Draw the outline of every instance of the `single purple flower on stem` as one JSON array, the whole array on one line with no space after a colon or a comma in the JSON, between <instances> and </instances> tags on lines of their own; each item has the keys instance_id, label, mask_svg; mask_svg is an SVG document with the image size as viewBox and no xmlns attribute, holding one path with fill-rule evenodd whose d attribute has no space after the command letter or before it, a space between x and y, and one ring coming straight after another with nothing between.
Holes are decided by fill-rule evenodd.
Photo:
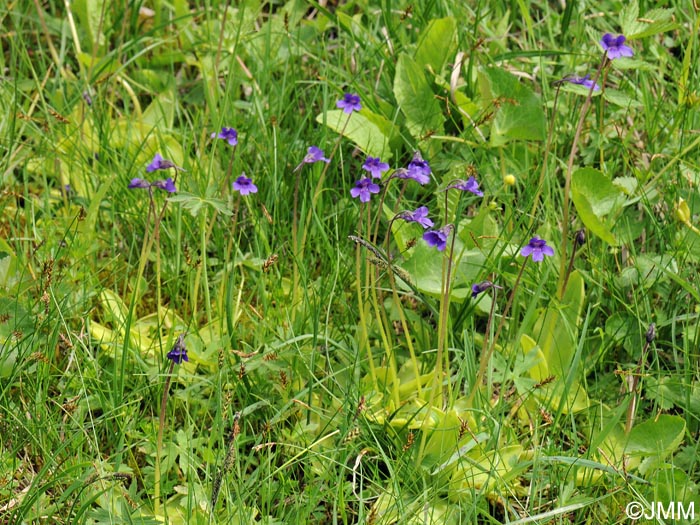
<instances>
[{"instance_id":1,"label":"single purple flower on stem","mask_svg":"<svg viewBox=\"0 0 700 525\"><path fill-rule=\"evenodd\" d=\"M527 245L522 248L520 255L526 257L530 256L534 262L539 262L543 261L545 255L548 256L553 256L554 252L553 248L547 245L546 241L537 236L533 236Z\"/></svg>"},{"instance_id":2,"label":"single purple flower on stem","mask_svg":"<svg viewBox=\"0 0 700 525\"><path fill-rule=\"evenodd\" d=\"M406 211L399 214L398 217L406 221L411 222L415 222L421 225L425 229L432 227L434 224L432 220L428 218L429 211L427 207L423 206L418 208L412 212Z\"/></svg>"},{"instance_id":3,"label":"single purple flower on stem","mask_svg":"<svg viewBox=\"0 0 700 525\"><path fill-rule=\"evenodd\" d=\"M572 84L581 85L588 89L593 89L593 91L599 91L600 87L597 83L590 79L590 74L586 74L584 77L572 76L568 76L563 78L561 82L567 82Z\"/></svg>"},{"instance_id":4,"label":"single purple flower on stem","mask_svg":"<svg viewBox=\"0 0 700 525\"><path fill-rule=\"evenodd\" d=\"M428 245L432 247L436 247L438 251L444 251L446 247L447 241L449 234L453 227L450 223L442 228L437 230L432 230L428 231L423 234L423 239Z\"/></svg>"},{"instance_id":5,"label":"single purple flower on stem","mask_svg":"<svg viewBox=\"0 0 700 525\"><path fill-rule=\"evenodd\" d=\"M330 159L324 157L324 152L319 148L315 146L310 146L307 151L307 155L303 159L301 163L296 167L294 171L298 171L304 164L309 164L319 162L330 162Z\"/></svg>"},{"instance_id":6,"label":"single purple flower on stem","mask_svg":"<svg viewBox=\"0 0 700 525\"><path fill-rule=\"evenodd\" d=\"M222 127L222 130L218 134L215 132L211 134L211 138L217 138L225 140L232 146L236 146L238 143L238 134L236 129L232 128Z\"/></svg>"},{"instance_id":7,"label":"single purple flower on stem","mask_svg":"<svg viewBox=\"0 0 700 525\"><path fill-rule=\"evenodd\" d=\"M158 170L163 170L171 168L174 168L178 170L182 170L171 161L162 157L160 153L156 153L151 163L147 165L146 170L148 172L152 172Z\"/></svg>"},{"instance_id":8,"label":"single purple flower on stem","mask_svg":"<svg viewBox=\"0 0 700 525\"><path fill-rule=\"evenodd\" d=\"M354 111L360 111L362 107L360 101L360 96L356 94L350 93L345 93L341 99L337 101L336 106L342 109L345 114L350 114Z\"/></svg>"},{"instance_id":9,"label":"single purple flower on stem","mask_svg":"<svg viewBox=\"0 0 700 525\"><path fill-rule=\"evenodd\" d=\"M622 57L632 57L634 53L633 49L628 46L624 45L626 38L623 34L616 37L608 33L606 33L602 38L600 42L601 46L607 53L608 59L613 60Z\"/></svg>"},{"instance_id":10,"label":"single purple flower on stem","mask_svg":"<svg viewBox=\"0 0 700 525\"><path fill-rule=\"evenodd\" d=\"M169 193L175 193L177 190L175 186L174 182L172 178L167 178L166 180L162 180L154 181L151 185L151 187L155 187L159 189L163 190Z\"/></svg>"},{"instance_id":11,"label":"single purple flower on stem","mask_svg":"<svg viewBox=\"0 0 700 525\"><path fill-rule=\"evenodd\" d=\"M184 340L185 334L180 334L172 349L167 353L166 357L176 364L180 364L182 361L189 361L185 344Z\"/></svg>"},{"instance_id":12,"label":"single purple flower on stem","mask_svg":"<svg viewBox=\"0 0 700 525\"><path fill-rule=\"evenodd\" d=\"M379 157L374 157L368 156L365 162L361 168L369 172L373 178L382 178L382 173L389 169L389 165L381 161Z\"/></svg>"},{"instance_id":13,"label":"single purple flower on stem","mask_svg":"<svg viewBox=\"0 0 700 525\"><path fill-rule=\"evenodd\" d=\"M258 189L256 185L252 182L252 179L248 178L243 171L243 173L232 184L234 191L239 191L241 195L245 196L251 193L257 193Z\"/></svg>"},{"instance_id":14,"label":"single purple flower on stem","mask_svg":"<svg viewBox=\"0 0 700 525\"><path fill-rule=\"evenodd\" d=\"M480 197L483 197L483 192L479 188L478 182L476 181L475 177L471 176L465 181L460 179L452 182L446 188L446 190L453 189L458 189L462 191L467 191L472 193Z\"/></svg>"},{"instance_id":15,"label":"single purple flower on stem","mask_svg":"<svg viewBox=\"0 0 700 525\"><path fill-rule=\"evenodd\" d=\"M128 186L128 189L146 189L150 188L151 184L147 181L143 179L139 178L133 178L130 182Z\"/></svg>"},{"instance_id":16,"label":"single purple flower on stem","mask_svg":"<svg viewBox=\"0 0 700 525\"><path fill-rule=\"evenodd\" d=\"M407 178L412 179L418 182L422 185L424 185L430 182L431 169L428 163L424 160L419 152L415 152L413 158L407 168L407 173L405 177L399 176L399 178Z\"/></svg>"},{"instance_id":17,"label":"single purple flower on stem","mask_svg":"<svg viewBox=\"0 0 700 525\"><path fill-rule=\"evenodd\" d=\"M476 298L480 294L485 291L493 287L500 288L500 287L494 285L491 281L486 280L476 284L473 284L471 288L472 290L472 298Z\"/></svg>"},{"instance_id":18,"label":"single purple flower on stem","mask_svg":"<svg viewBox=\"0 0 700 525\"><path fill-rule=\"evenodd\" d=\"M361 202L365 203L370 201L371 194L376 194L380 192L380 187L372 181L372 179L368 177L357 181L354 186L350 191L351 196L355 198L359 197Z\"/></svg>"}]
</instances>

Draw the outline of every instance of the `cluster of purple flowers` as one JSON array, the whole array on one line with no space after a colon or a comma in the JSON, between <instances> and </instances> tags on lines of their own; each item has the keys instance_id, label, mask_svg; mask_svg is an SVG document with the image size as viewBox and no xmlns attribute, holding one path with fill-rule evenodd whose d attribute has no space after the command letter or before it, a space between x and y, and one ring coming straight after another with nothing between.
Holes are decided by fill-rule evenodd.
<instances>
[{"instance_id":1,"label":"cluster of purple flowers","mask_svg":"<svg viewBox=\"0 0 700 525\"><path fill-rule=\"evenodd\" d=\"M133 178L128 185L128 189L147 189L156 188L174 194L177 190L173 179L169 178L152 182L139 178ZM166 170L172 168L176 170L185 171L170 160L166 159L158 152L154 156L153 160L147 165L146 170L149 173L160 170ZM233 190L239 192L244 196L253 193L257 193L258 188L244 172L232 184ZM231 146L234 147L238 145L238 133L236 129L232 127L222 127L220 132L211 134L211 138L216 138L224 140Z\"/></svg>"}]
</instances>

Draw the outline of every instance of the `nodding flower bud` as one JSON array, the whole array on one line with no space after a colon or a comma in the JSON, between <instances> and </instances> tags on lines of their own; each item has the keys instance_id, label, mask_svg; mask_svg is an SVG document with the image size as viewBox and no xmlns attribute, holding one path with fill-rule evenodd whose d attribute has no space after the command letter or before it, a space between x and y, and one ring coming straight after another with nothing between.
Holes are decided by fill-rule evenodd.
<instances>
[{"instance_id":1,"label":"nodding flower bud","mask_svg":"<svg viewBox=\"0 0 700 525\"><path fill-rule=\"evenodd\" d=\"M579 246L583 246L585 243L585 229L581 229L576 232L575 237L575 241Z\"/></svg>"},{"instance_id":2,"label":"nodding flower bud","mask_svg":"<svg viewBox=\"0 0 700 525\"><path fill-rule=\"evenodd\" d=\"M651 323L645 335L647 343L651 343L655 338L655 323Z\"/></svg>"}]
</instances>

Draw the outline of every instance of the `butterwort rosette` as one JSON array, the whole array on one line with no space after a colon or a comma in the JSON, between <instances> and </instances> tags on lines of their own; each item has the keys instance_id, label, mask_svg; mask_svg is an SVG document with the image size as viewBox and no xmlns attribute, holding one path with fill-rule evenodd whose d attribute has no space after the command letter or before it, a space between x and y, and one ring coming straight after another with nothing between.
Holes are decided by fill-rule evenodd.
<instances>
[{"instance_id":1,"label":"butterwort rosette","mask_svg":"<svg viewBox=\"0 0 700 525\"><path fill-rule=\"evenodd\" d=\"M606 51L608 59L613 60L623 57L631 57L635 54L631 47L624 45L626 38L624 35L613 36L612 34L606 33L602 38L600 42L601 47Z\"/></svg>"},{"instance_id":2,"label":"butterwort rosette","mask_svg":"<svg viewBox=\"0 0 700 525\"><path fill-rule=\"evenodd\" d=\"M522 248L520 255L532 258L533 262L541 262L544 260L544 256L553 256L554 252L553 248L547 245L546 241L537 236L533 236L527 245Z\"/></svg>"}]
</instances>

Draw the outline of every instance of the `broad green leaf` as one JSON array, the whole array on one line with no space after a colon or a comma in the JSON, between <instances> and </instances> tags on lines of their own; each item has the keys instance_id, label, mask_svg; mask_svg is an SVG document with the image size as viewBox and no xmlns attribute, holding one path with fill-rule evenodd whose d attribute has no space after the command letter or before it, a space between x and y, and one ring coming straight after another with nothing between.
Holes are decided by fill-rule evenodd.
<instances>
[{"instance_id":1,"label":"broad green leaf","mask_svg":"<svg viewBox=\"0 0 700 525\"><path fill-rule=\"evenodd\" d=\"M565 293L558 306L550 306L543 311L535 324L534 331L538 334L538 343L546 364L547 374L555 376L554 381L536 392L537 396L554 408L559 408L562 398L566 399L561 408L565 413L586 409L589 403L587 393L579 384L577 377L568 378L575 363L574 358L577 346L579 330L578 326L585 299L584 281L580 273L575 270L570 276ZM529 339L520 339L524 350L532 348ZM533 375L532 377L541 380L545 378ZM542 373L544 369L538 368L537 373Z\"/></svg>"},{"instance_id":2,"label":"broad green leaf","mask_svg":"<svg viewBox=\"0 0 700 525\"><path fill-rule=\"evenodd\" d=\"M203 206L208 206L214 209L220 213L227 216L231 216L232 212L228 207L225 201L218 199L206 199L190 193L182 192L167 199L171 202L180 204L191 213L193 217L197 217Z\"/></svg>"},{"instance_id":3,"label":"broad green leaf","mask_svg":"<svg viewBox=\"0 0 700 525\"><path fill-rule=\"evenodd\" d=\"M394 81L394 94L402 112L406 119L406 124L411 135L419 142L427 133L443 133L443 125L444 119L440 105L435 98L434 93L421 67L411 58L402 52L399 56Z\"/></svg>"},{"instance_id":4,"label":"broad green leaf","mask_svg":"<svg viewBox=\"0 0 700 525\"><path fill-rule=\"evenodd\" d=\"M533 338L523 333L520 340L521 347L524 355L527 355L534 351L537 358L535 365L530 368L529 373L532 378L538 381L541 381L550 376L546 360L544 355Z\"/></svg>"},{"instance_id":5,"label":"broad green leaf","mask_svg":"<svg viewBox=\"0 0 700 525\"><path fill-rule=\"evenodd\" d=\"M644 473L652 466L657 464L676 450L682 441L685 434L686 422L681 416L662 414L655 418L647 420L631 429L625 448L625 454L632 456L641 456L646 458L640 466L640 472Z\"/></svg>"},{"instance_id":6,"label":"broad green leaf","mask_svg":"<svg viewBox=\"0 0 700 525\"><path fill-rule=\"evenodd\" d=\"M617 245L617 241L611 231L617 212L621 209L624 198L620 189L615 185L601 172L592 168L582 168L573 173L571 194L573 202L581 220L588 229L610 245Z\"/></svg>"},{"instance_id":7,"label":"broad green leaf","mask_svg":"<svg viewBox=\"0 0 700 525\"><path fill-rule=\"evenodd\" d=\"M437 19L431 21L419 40L418 47L414 58L417 65L423 68L429 66L435 74L440 73L444 66L446 61L452 58L456 50L456 42L455 38L456 30L456 22L452 17Z\"/></svg>"},{"instance_id":8,"label":"broad green leaf","mask_svg":"<svg viewBox=\"0 0 700 525\"><path fill-rule=\"evenodd\" d=\"M603 95L605 100L618 106L625 108L638 108L643 107L643 104L637 100L630 98L629 95L618 90L610 89L606 89Z\"/></svg>"},{"instance_id":9,"label":"broad green leaf","mask_svg":"<svg viewBox=\"0 0 700 525\"><path fill-rule=\"evenodd\" d=\"M84 47L93 51L95 46L102 48L105 46L106 40L104 32L105 28L111 28L112 24L110 15L111 11L108 7L108 3L104 0L75 0L73 4L73 10L78 16L83 30L89 35L90 41L90 45Z\"/></svg>"},{"instance_id":10,"label":"broad green leaf","mask_svg":"<svg viewBox=\"0 0 700 525\"><path fill-rule=\"evenodd\" d=\"M520 81L513 75L499 68L490 67L480 70L478 77L479 86L483 111L496 111L491 126L490 142L492 146L501 146L512 140L544 140L546 135L545 126L545 117L541 101L530 88Z\"/></svg>"},{"instance_id":11,"label":"broad green leaf","mask_svg":"<svg viewBox=\"0 0 700 525\"><path fill-rule=\"evenodd\" d=\"M171 130L173 126L175 108L177 104L177 97L173 85L168 89L163 91L156 97L152 101L143 113L141 121L146 124L152 127L157 127L163 130Z\"/></svg>"},{"instance_id":12,"label":"broad green leaf","mask_svg":"<svg viewBox=\"0 0 700 525\"><path fill-rule=\"evenodd\" d=\"M324 123L332 129L353 141L360 149L370 156L380 157L384 161L388 161L392 155L389 143L393 126L388 120L363 108L362 112L355 112L349 116L341 110L331 110L316 117L316 122Z\"/></svg>"}]
</instances>

